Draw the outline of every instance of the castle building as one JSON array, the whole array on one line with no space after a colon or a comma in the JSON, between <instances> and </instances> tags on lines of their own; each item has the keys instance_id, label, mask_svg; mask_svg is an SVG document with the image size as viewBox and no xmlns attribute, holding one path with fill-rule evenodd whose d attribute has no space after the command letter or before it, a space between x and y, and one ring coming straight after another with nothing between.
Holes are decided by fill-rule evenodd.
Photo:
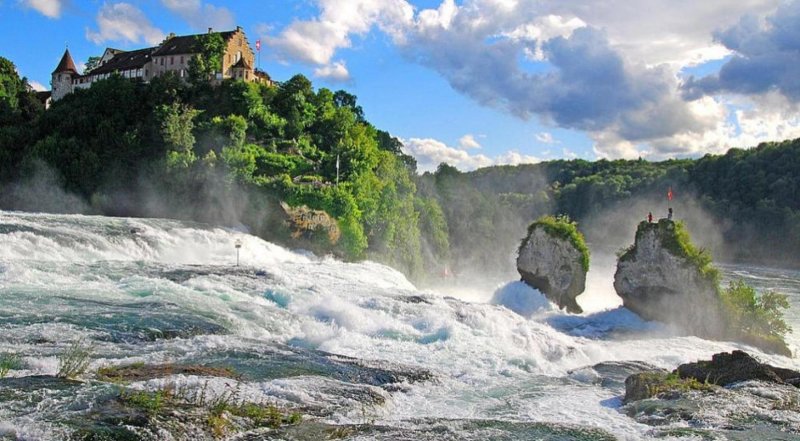
<instances>
[{"instance_id":1,"label":"castle building","mask_svg":"<svg viewBox=\"0 0 800 441\"><path fill-rule=\"evenodd\" d=\"M53 72L51 81L52 89L52 100L56 101L78 89L90 88L94 82L106 79L115 74L138 81L147 82L170 71L184 80L188 80L189 61L201 52L201 34L184 36L170 34L159 46L129 51L110 48L106 49L95 67L83 74L79 73L68 49L65 52L59 64ZM235 31L217 32L226 44L222 58L222 69L212 81L217 83L230 78L246 81L257 81L272 84L271 78L264 72L254 68L255 55L241 27L237 27ZM208 34L213 34L213 30L209 27Z\"/></svg>"}]
</instances>

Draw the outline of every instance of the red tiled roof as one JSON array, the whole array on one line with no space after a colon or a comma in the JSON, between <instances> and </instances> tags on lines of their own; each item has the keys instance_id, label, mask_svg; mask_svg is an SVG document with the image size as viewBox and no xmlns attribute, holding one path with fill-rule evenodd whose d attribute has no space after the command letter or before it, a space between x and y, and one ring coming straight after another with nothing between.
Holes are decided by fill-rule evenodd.
<instances>
[{"instance_id":1,"label":"red tiled roof","mask_svg":"<svg viewBox=\"0 0 800 441\"><path fill-rule=\"evenodd\" d=\"M53 72L54 74L57 73L71 72L78 75L78 72L70 53L68 49L66 49L64 54L58 66Z\"/></svg>"}]
</instances>

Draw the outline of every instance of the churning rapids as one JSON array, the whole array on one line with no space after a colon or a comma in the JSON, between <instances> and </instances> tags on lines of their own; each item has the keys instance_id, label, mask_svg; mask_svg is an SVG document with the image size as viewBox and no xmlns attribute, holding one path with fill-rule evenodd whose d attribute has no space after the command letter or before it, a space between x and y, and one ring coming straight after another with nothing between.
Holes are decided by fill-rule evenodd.
<instances>
[{"instance_id":1,"label":"churning rapids","mask_svg":"<svg viewBox=\"0 0 800 441\"><path fill-rule=\"evenodd\" d=\"M129 383L128 388L151 391L169 382L185 389L202 388L204 394L221 394L236 387L237 399L271 403L302 412L303 421L346 439L587 439L650 439L657 435L653 426L641 424L621 411L623 393L626 361L642 362L672 370L679 364L740 347L769 363L797 369L800 363L736 344L682 336L664 326L644 322L611 300L602 311L612 272L590 275L588 290L581 302L599 304L595 311L576 317L552 309L538 293L515 281L484 294L487 302L467 301L454 289L445 294L415 288L400 272L371 262L353 264L291 251L246 234L178 221L32 214L0 212L0 354L19 354L19 362L0 382L0 439L68 440L102 404L115 383L97 381L93 374L101 367L143 363L229 367L241 375L238 379L210 378L185 373ZM740 266L723 268L727 277L743 277L760 288L773 288L790 295L792 308L786 316L791 325L800 330L800 273ZM57 380L59 356L77 341L91 347L91 363L79 382ZM270 438L269 429L233 439L303 439L301 431ZM239 238L243 244L238 268L233 243ZM185 439L199 439L199 431L187 426ZM165 430L160 439L183 439ZM800 345L794 335L788 337L793 351ZM308 439L324 439L307 427ZM707 433L728 436L709 425ZM356 429L335 432L337 426ZM604 362L605 369L591 367Z\"/></svg>"}]
</instances>

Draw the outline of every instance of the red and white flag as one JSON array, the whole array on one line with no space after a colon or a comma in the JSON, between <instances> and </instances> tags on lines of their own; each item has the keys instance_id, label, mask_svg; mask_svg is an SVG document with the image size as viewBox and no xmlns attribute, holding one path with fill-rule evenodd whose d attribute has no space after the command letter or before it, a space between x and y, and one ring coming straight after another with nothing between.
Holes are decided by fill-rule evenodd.
<instances>
[{"instance_id":1,"label":"red and white flag","mask_svg":"<svg viewBox=\"0 0 800 441\"><path fill-rule=\"evenodd\" d=\"M673 200L673 192L671 187L670 187L667 194L668 200L671 201Z\"/></svg>"},{"instance_id":2,"label":"red and white flag","mask_svg":"<svg viewBox=\"0 0 800 441\"><path fill-rule=\"evenodd\" d=\"M259 38L256 42L256 47L257 51L259 51L260 53L261 45L261 41Z\"/></svg>"}]
</instances>

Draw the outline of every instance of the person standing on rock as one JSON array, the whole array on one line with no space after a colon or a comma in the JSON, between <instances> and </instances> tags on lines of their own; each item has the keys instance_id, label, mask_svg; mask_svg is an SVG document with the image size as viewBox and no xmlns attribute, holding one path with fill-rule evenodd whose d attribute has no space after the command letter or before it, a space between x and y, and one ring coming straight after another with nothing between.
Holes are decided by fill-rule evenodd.
<instances>
[{"instance_id":1,"label":"person standing on rock","mask_svg":"<svg viewBox=\"0 0 800 441\"><path fill-rule=\"evenodd\" d=\"M670 206L670 208L668 208L668 219L671 220L673 219L673 210Z\"/></svg>"},{"instance_id":2,"label":"person standing on rock","mask_svg":"<svg viewBox=\"0 0 800 441\"><path fill-rule=\"evenodd\" d=\"M647 217L648 223L652 223L653 221L653 217L652 212L649 212Z\"/></svg>"}]
</instances>

